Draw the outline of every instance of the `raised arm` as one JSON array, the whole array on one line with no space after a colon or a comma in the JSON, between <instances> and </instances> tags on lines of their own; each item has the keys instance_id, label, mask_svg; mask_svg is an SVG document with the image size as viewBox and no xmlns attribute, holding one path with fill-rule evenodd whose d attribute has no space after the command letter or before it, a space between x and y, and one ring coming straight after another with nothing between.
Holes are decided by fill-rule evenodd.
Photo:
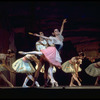
<instances>
[{"instance_id":1,"label":"raised arm","mask_svg":"<svg viewBox=\"0 0 100 100\"><path fill-rule=\"evenodd\" d=\"M42 52L38 51L32 51L28 52L20 51L18 53L23 55L30 54L42 55Z\"/></svg>"},{"instance_id":2,"label":"raised arm","mask_svg":"<svg viewBox=\"0 0 100 100\"><path fill-rule=\"evenodd\" d=\"M34 34L30 32L29 33L29 34L34 36L41 37L48 40L52 40L48 37L39 35L40 34L34 33Z\"/></svg>"},{"instance_id":3,"label":"raised arm","mask_svg":"<svg viewBox=\"0 0 100 100\"><path fill-rule=\"evenodd\" d=\"M64 24L68 21L65 21L68 19L64 19L61 26L60 33L61 35L62 33L64 28Z\"/></svg>"}]
</instances>

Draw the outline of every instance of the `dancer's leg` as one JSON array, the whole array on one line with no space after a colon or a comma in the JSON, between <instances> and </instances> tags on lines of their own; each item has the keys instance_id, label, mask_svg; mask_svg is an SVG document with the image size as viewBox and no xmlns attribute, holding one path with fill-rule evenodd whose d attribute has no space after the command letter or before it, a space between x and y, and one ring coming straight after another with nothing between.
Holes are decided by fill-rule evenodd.
<instances>
[{"instance_id":1,"label":"dancer's leg","mask_svg":"<svg viewBox=\"0 0 100 100\"><path fill-rule=\"evenodd\" d=\"M35 85L38 87L40 87L39 83L37 82L39 81L35 81Z\"/></svg>"},{"instance_id":2,"label":"dancer's leg","mask_svg":"<svg viewBox=\"0 0 100 100\"><path fill-rule=\"evenodd\" d=\"M35 83L35 81L37 81L40 71L44 63L43 58L44 57L43 54L40 58L40 62L39 60L37 71L36 69L34 76L34 81L32 85L32 87ZM43 56L43 57L42 58L42 56Z\"/></svg>"},{"instance_id":3,"label":"dancer's leg","mask_svg":"<svg viewBox=\"0 0 100 100\"><path fill-rule=\"evenodd\" d=\"M95 85L99 85L98 82L100 80L100 76L99 76L96 78Z\"/></svg>"},{"instance_id":4,"label":"dancer's leg","mask_svg":"<svg viewBox=\"0 0 100 100\"><path fill-rule=\"evenodd\" d=\"M80 87L81 85L81 84L76 75L75 73L73 76L74 80L76 80L76 81Z\"/></svg>"},{"instance_id":5,"label":"dancer's leg","mask_svg":"<svg viewBox=\"0 0 100 100\"><path fill-rule=\"evenodd\" d=\"M53 68L50 64L50 67L48 69L48 76L50 80L52 79L53 80L54 79L53 74Z\"/></svg>"},{"instance_id":6,"label":"dancer's leg","mask_svg":"<svg viewBox=\"0 0 100 100\"><path fill-rule=\"evenodd\" d=\"M26 76L33 81L34 81L34 79L32 75L30 74Z\"/></svg>"},{"instance_id":7,"label":"dancer's leg","mask_svg":"<svg viewBox=\"0 0 100 100\"><path fill-rule=\"evenodd\" d=\"M74 80L73 75L72 73L71 82L70 80L70 85L68 86L77 86L74 84Z\"/></svg>"},{"instance_id":8,"label":"dancer's leg","mask_svg":"<svg viewBox=\"0 0 100 100\"><path fill-rule=\"evenodd\" d=\"M25 79L23 84L22 87L30 87L26 85L29 80L29 79L28 75Z\"/></svg>"},{"instance_id":9,"label":"dancer's leg","mask_svg":"<svg viewBox=\"0 0 100 100\"><path fill-rule=\"evenodd\" d=\"M48 81L48 69L50 65L48 61L44 60L45 65L44 76L45 83L45 87L48 87L48 83L47 85Z\"/></svg>"},{"instance_id":10,"label":"dancer's leg","mask_svg":"<svg viewBox=\"0 0 100 100\"><path fill-rule=\"evenodd\" d=\"M40 60L37 70L35 72L34 77L34 81L37 81L40 71L42 67L42 64Z\"/></svg>"},{"instance_id":11,"label":"dancer's leg","mask_svg":"<svg viewBox=\"0 0 100 100\"><path fill-rule=\"evenodd\" d=\"M54 79L53 74L53 68L51 64L48 70L48 76L52 85L53 88L55 86L53 85L58 86L58 82Z\"/></svg>"},{"instance_id":12,"label":"dancer's leg","mask_svg":"<svg viewBox=\"0 0 100 100\"><path fill-rule=\"evenodd\" d=\"M30 75L32 74L28 75L28 78L32 80L34 83L34 79L32 75ZM38 82L39 81L35 81L35 85L38 87L40 87L40 86Z\"/></svg>"},{"instance_id":13,"label":"dancer's leg","mask_svg":"<svg viewBox=\"0 0 100 100\"><path fill-rule=\"evenodd\" d=\"M8 81L6 77L0 72L0 76L10 87L14 87L12 83Z\"/></svg>"}]
</instances>

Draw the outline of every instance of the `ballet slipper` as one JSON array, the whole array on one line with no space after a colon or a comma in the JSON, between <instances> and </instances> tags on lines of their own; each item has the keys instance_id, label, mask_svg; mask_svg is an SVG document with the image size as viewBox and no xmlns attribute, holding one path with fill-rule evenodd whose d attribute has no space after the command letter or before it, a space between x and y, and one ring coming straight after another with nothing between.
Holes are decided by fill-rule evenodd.
<instances>
[{"instance_id":1,"label":"ballet slipper","mask_svg":"<svg viewBox=\"0 0 100 100\"><path fill-rule=\"evenodd\" d=\"M77 86L74 84L70 84L69 86L71 87L72 86Z\"/></svg>"},{"instance_id":2,"label":"ballet slipper","mask_svg":"<svg viewBox=\"0 0 100 100\"><path fill-rule=\"evenodd\" d=\"M80 83L77 85L81 86L81 83Z\"/></svg>"},{"instance_id":3,"label":"ballet slipper","mask_svg":"<svg viewBox=\"0 0 100 100\"><path fill-rule=\"evenodd\" d=\"M57 88L58 86L58 82L54 82L54 84Z\"/></svg>"},{"instance_id":4,"label":"ballet slipper","mask_svg":"<svg viewBox=\"0 0 100 100\"><path fill-rule=\"evenodd\" d=\"M39 83L36 81L35 80L35 85L38 87L40 87Z\"/></svg>"},{"instance_id":5,"label":"ballet slipper","mask_svg":"<svg viewBox=\"0 0 100 100\"><path fill-rule=\"evenodd\" d=\"M13 88L15 86L11 85L9 85Z\"/></svg>"},{"instance_id":6,"label":"ballet slipper","mask_svg":"<svg viewBox=\"0 0 100 100\"><path fill-rule=\"evenodd\" d=\"M54 80L51 80L50 82L52 85L53 88L55 86L58 87L58 82Z\"/></svg>"},{"instance_id":7,"label":"ballet slipper","mask_svg":"<svg viewBox=\"0 0 100 100\"><path fill-rule=\"evenodd\" d=\"M30 87L24 84L22 87L25 88L27 88Z\"/></svg>"},{"instance_id":8,"label":"ballet slipper","mask_svg":"<svg viewBox=\"0 0 100 100\"><path fill-rule=\"evenodd\" d=\"M100 84L96 83L93 85L97 86Z\"/></svg>"}]
</instances>

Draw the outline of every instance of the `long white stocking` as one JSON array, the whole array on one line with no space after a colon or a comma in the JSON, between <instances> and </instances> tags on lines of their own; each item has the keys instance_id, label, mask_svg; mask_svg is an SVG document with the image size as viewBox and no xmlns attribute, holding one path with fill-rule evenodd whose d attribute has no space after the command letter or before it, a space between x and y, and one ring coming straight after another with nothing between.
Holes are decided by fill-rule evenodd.
<instances>
[{"instance_id":1,"label":"long white stocking","mask_svg":"<svg viewBox=\"0 0 100 100\"><path fill-rule=\"evenodd\" d=\"M29 78L27 76L25 79L22 87L29 87L26 85L29 80Z\"/></svg>"},{"instance_id":2,"label":"long white stocking","mask_svg":"<svg viewBox=\"0 0 100 100\"><path fill-rule=\"evenodd\" d=\"M57 87L58 85L58 84L55 80L53 76L53 68L51 64L48 70L48 76L51 81L50 81L52 85L53 88L55 84Z\"/></svg>"},{"instance_id":3,"label":"long white stocking","mask_svg":"<svg viewBox=\"0 0 100 100\"><path fill-rule=\"evenodd\" d=\"M53 67L51 65L48 70L48 77L52 80L54 80L53 73Z\"/></svg>"},{"instance_id":4,"label":"long white stocking","mask_svg":"<svg viewBox=\"0 0 100 100\"><path fill-rule=\"evenodd\" d=\"M34 81L34 79L32 75L27 75L27 77L33 81Z\"/></svg>"},{"instance_id":5,"label":"long white stocking","mask_svg":"<svg viewBox=\"0 0 100 100\"><path fill-rule=\"evenodd\" d=\"M29 79L31 79L34 83L34 79L32 75L27 75ZM36 81L35 80L35 85L38 87L40 87L39 83Z\"/></svg>"}]
</instances>

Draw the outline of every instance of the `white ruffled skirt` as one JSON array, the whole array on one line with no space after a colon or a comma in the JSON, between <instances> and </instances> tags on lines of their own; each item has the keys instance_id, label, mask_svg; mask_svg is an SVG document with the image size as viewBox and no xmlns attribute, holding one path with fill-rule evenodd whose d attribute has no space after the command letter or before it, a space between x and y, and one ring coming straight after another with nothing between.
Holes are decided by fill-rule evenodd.
<instances>
[{"instance_id":1,"label":"white ruffled skirt","mask_svg":"<svg viewBox=\"0 0 100 100\"><path fill-rule=\"evenodd\" d=\"M12 68L18 73L34 73L35 72L35 68L33 66L30 61L23 61L23 59L21 58L17 60L12 64Z\"/></svg>"}]
</instances>

